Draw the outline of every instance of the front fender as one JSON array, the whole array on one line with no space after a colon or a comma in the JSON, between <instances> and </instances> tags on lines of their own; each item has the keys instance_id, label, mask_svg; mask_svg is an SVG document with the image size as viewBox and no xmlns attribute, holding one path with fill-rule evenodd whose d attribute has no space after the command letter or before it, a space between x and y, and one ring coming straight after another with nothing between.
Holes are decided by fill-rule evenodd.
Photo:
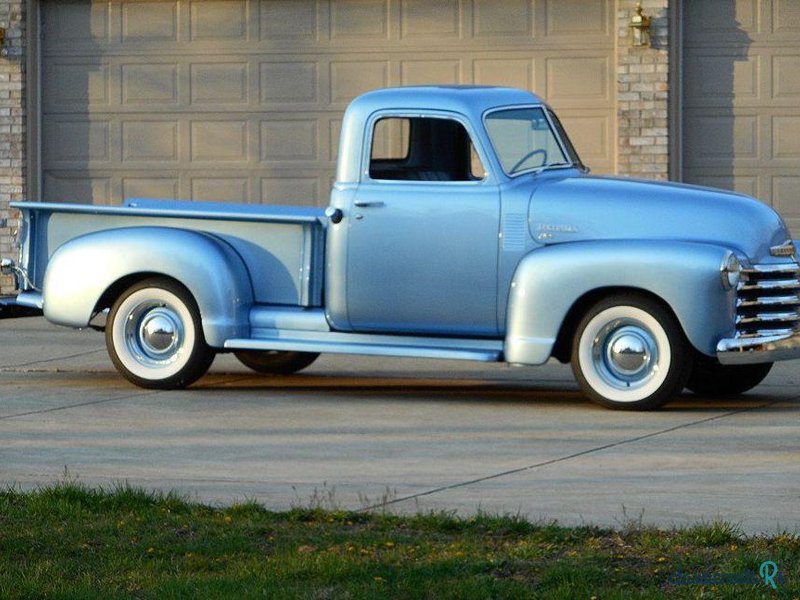
<instances>
[{"instance_id":1,"label":"front fender","mask_svg":"<svg viewBox=\"0 0 800 600\"><path fill-rule=\"evenodd\" d=\"M44 316L52 322L73 327L83 327L88 325L99 299L114 283L127 276L144 273L168 276L182 283L196 299L201 314L204 334L210 346L222 347L226 339L249 337L248 311L253 301L252 286L248 272L241 258L227 243L207 233L164 227L132 227L100 231L81 236L61 245L49 260L43 283Z\"/></svg>"},{"instance_id":2,"label":"front fender","mask_svg":"<svg viewBox=\"0 0 800 600\"><path fill-rule=\"evenodd\" d=\"M719 270L728 250L718 246L681 241L601 240L554 245L535 250L521 260L512 280L505 343L505 355L508 362L526 364L542 364L550 357L562 324L573 305L587 294L605 288L626 288L645 291L662 299L674 312L691 344L705 355L715 356L717 340L733 330L735 291L722 288Z\"/></svg>"}]
</instances>

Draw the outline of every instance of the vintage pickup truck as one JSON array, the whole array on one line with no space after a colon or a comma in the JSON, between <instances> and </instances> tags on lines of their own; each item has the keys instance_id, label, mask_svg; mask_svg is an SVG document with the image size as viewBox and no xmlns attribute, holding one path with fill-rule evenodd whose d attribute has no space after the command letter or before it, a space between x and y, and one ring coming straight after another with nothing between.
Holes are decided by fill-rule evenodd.
<instances>
[{"instance_id":1,"label":"vintage pickup truck","mask_svg":"<svg viewBox=\"0 0 800 600\"><path fill-rule=\"evenodd\" d=\"M800 271L794 242L778 214L753 198L708 188L588 175L556 115L540 98L526 91L493 87L437 86L377 90L356 98L344 114L336 179L328 209L129 199L123 207L36 203L13 204L21 213L18 262L3 260L3 271L15 274L19 295L5 301L5 312L42 309L46 319L63 326L103 328L110 357L121 374L137 386L181 389L204 375L217 352L232 352L247 366L265 373L289 373L305 368L322 352L506 362L517 365L540 365L552 358L571 363L580 386L591 400L612 408L647 409L658 407L687 387L699 394L737 394L760 384L774 361L800 357Z\"/></svg>"}]
</instances>

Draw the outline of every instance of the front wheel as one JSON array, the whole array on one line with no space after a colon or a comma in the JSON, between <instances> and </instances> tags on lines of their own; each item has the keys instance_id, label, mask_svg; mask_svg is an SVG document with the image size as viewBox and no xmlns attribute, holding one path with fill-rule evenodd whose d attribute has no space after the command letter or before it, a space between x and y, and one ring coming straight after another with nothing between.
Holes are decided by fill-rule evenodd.
<instances>
[{"instance_id":1,"label":"front wheel","mask_svg":"<svg viewBox=\"0 0 800 600\"><path fill-rule=\"evenodd\" d=\"M773 363L764 363L741 365L723 365L716 361L699 357L695 363L686 387L697 395L712 397L733 396L743 393L755 387L763 381L771 370Z\"/></svg>"},{"instance_id":2,"label":"front wheel","mask_svg":"<svg viewBox=\"0 0 800 600\"><path fill-rule=\"evenodd\" d=\"M159 389L173 389L186 387L201 377L209 368L214 358L214 352L206 343L202 329L200 315L195 300L185 288L173 280L159 277L142 281L127 289L114 304L110 311L105 333L106 343L111 360L121 375L138 386Z\"/></svg>"},{"instance_id":3,"label":"front wheel","mask_svg":"<svg viewBox=\"0 0 800 600\"><path fill-rule=\"evenodd\" d=\"M629 410L645 410L657 408L679 393L686 383L691 367L691 351L680 326L672 314L653 299L637 294L619 294L601 300L588 311L578 326L573 340L571 361L573 372L584 393L593 401L609 408Z\"/></svg>"}]
</instances>

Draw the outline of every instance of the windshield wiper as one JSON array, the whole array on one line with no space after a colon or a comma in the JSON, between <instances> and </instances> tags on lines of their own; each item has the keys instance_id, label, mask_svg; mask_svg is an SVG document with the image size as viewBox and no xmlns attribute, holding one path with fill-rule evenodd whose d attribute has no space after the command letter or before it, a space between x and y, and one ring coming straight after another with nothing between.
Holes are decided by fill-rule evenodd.
<instances>
[{"instance_id":1,"label":"windshield wiper","mask_svg":"<svg viewBox=\"0 0 800 600\"><path fill-rule=\"evenodd\" d=\"M508 175L512 176L524 173L530 173L537 174L548 170L561 168L572 167L579 168L577 164L573 162L560 162L558 163L552 163L536 167L525 169L519 169L510 171Z\"/></svg>"},{"instance_id":2,"label":"windshield wiper","mask_svg":"<svg viewBox=\"0 0 800 600\"><path fill-rule=\"evenodd\" d=\"M530 173L534 174L538 174L548 170L555 169L570 167L576 167L575 163L571 162L561 162L557 163L552 163L529 169L526 169L524 172ZM510 175L515 175L523 172L523 171L515 171L508 174Z\"/></svg>"},{"instance_id":3,"label":"windshield wiper","mask_svg":"<svg viewBox=\"0 0 800 600\"><path fill-rule=\"evenodd\" d=\"M570 167L574 166L574 163L570 162L562 162L558 163L553 163L544 165L537 170L537 172L540 172L548 170L557 168Z\"/></svg>"}]
</instances>

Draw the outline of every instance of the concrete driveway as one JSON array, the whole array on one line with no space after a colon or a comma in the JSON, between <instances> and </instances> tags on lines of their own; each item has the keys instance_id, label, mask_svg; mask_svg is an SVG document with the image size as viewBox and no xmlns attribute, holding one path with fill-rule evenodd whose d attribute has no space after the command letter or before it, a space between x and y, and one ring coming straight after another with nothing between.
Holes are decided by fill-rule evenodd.
<instances>
[{"instance_id":1,"label":"concrete driveway","mask_svg":"<svg viewBox=\"0 0 800 600\"><path fill-rule=\"evenodd\" d=\"M594 406L579 395L568 366L557 365L526 369L501 365L324 355L303 373L290 377L265 377L251 373L229 356L218 357L210 374L188 391L165 392L136 389L116 374L106 354L102 333L58 329L38 319L0 320L0 484L29 488L70 478L92 485L111 486L124 480L138 486L183 492L202 501L221 504L253 498L274 509L317 503L359 510L386 501L397 511L453 509L463 516L479 509L499 513L520 513L532 519L620 526L631 520L663 526L691 524L720 518L736 523L747 533L800 530L800 362L779 364L760 388L738 399L710 400L687 395L655 413L614 412Z\"/></svg>"}]
</instances>

